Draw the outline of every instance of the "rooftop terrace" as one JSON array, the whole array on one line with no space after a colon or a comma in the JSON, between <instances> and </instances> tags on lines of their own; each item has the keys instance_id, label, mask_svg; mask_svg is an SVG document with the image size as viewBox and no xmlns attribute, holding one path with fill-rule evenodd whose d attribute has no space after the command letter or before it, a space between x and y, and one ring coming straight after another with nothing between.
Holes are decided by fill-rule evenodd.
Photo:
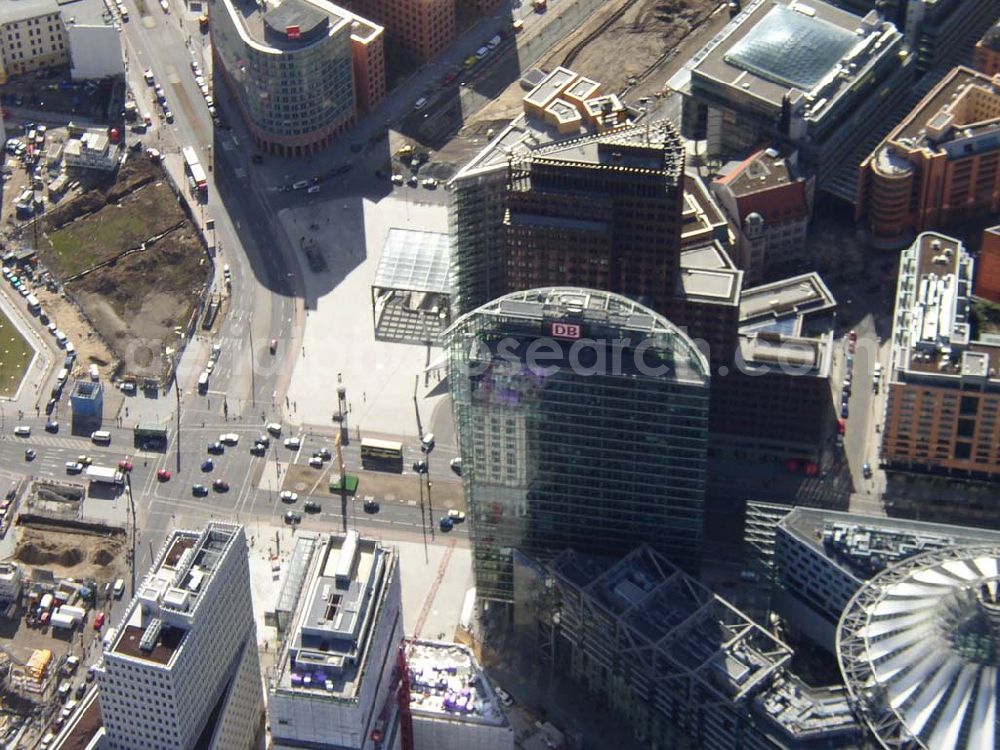
<instances>
[{"instance_id":1,"label":"rooftop terrace","mask_svg":"<svg viewBox=\"0 0 1000 750\"><path fill-rule=\"evenodd\" d=\"M237 537L242 538L239 526L212 522L201 532L175 531L165 544L156 563L141 584L123 619L110 650L113 654L137 659L163 666L169 665L175 653L181 649L191 625L194 614L224 554Z\"/></svg>"},{"instance_id":2,"label":"rooftop terrace","mask_svg":"<svg viewBox=\"0 0 1000 750\"><path fill-rule=\"evenodd\" d=\"M422 641L413 641L408 649L407 660L410 672L410 708L416 714L424 714L446 718L502 725L507 721L487 680L470 649L462 644Z\"/></svg>"},{"instance_id":3,"label":"rooftop terrace","mask_svg":"<svg viewBox=\"0 0 1000 750\"><path fill-rule=\"evenodd\" d=\"M976 381L1000 383L996 366L1000 360L1000 347L989 337L972 338L971 302L974 261L959 241L938 233L924 232L901 254L894 323L894 346L890 380L905 380L912 377L929 377L942 385Z\"/></svg>"},{"instance_id":4,"label":"rooftop terrace","mask_svg":"<svg viewBox=\"0 0 1000 750\"><path fill-rule=\"evenodd\" d=\"M276 680L278 689L302 691L348 699L354 699L375 628L373 619L386 592L392 563L392 553L374 540L360 538L355 530L343 535L324 535L316 538L312 549L302 562L309 568L296 578L299 592L293 620L282 647ZM282 600L289 599L282 590Z\"/></svg>"}]
</instances>

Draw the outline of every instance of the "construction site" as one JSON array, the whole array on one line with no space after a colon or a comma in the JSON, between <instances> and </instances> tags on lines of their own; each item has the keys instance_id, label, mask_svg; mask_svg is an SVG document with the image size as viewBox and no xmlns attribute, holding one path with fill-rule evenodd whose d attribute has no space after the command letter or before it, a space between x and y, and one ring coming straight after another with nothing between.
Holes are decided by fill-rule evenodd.
<instances>
[{"instance_id":1,"label":"construction site","mask_svg":"<svg viewBox=\"0 0 1000 750\"><path fill-rule=\"evenodd\" d=\"M93 648L98 647L114 601L123 596L129 571L126 529L87 520L82 508L87 494L84 486L40 480L21 487L4 509L4 518L18 514L16 522L5 527L3 542L14 552L0 565L0 740L12 747L34 747L32 739L59 728L92 684L93 674L80 668Z\"/></svg>"}]
</instances>

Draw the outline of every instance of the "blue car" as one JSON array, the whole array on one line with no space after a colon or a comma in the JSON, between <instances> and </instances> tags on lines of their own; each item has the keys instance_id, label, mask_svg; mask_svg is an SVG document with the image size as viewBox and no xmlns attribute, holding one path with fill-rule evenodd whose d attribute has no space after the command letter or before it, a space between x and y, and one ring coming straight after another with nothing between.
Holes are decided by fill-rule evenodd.
<instances>
[{"instance_id":1,"label":"blue car","mask_svg":"<svg viewBox=\"0 0 1000 750\"><path fill-rule=\"evenodd\" d=\"M440 519L439 524L441 531L445 532L449 532L453 529L454 523L452 519L447 516L445 516Z\"/></svg>"},{"instance_id":2,"label":"blue car","mask_svg":"<svg viewBox=\"0 0 1000 750\"><path fill-rule=\"evenodd\" d=\"M201 467L202 472L209 472L213 470L214 464L211 458L207 458L202 462Z\"/></svg>"}]
</instances>

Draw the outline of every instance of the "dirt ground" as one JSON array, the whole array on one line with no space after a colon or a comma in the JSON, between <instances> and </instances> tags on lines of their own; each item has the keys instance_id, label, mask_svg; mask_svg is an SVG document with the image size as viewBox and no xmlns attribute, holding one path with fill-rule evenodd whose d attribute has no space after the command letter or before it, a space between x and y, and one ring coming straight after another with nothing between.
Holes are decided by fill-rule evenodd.
<instances>
[{"instance_id":1,"label":"dirt ground","mask_svg":"<svg viewBox=\"0 0 1000 750\"><path fill-rule=\"evenodd\" d=\"M705 25L720 4L717 0L618 0L607 3L584 24L541 58L535 66L548 71L565 64L576 72L601 82L607 91L622 91L634 75L639 83L628 98L631 103L639 96L657 94L680 59L691 55L719 28L728 20L728 13L720 12ZM500 95L484 106L435 157L435 161L457 166L464 164L489 142L489 130L498 131L522 112L524 91L516 80ZM620 18L614 15L625 7ZM700 27L702 34L693 34Z\"/></svg>"},{"instance_id":2,"label":"dirt ground","mask_svg":"<svg viewBox=\"0 0 1000 750\"><path fill-rule=\"evenodd\" d=\"M40 249L42 263L61 280L110 260L114 262L70 281L59 294L46 291L38 294L43 307L76 345L81 369L96 363L109 374L117 370L119 362L124 362L124 372L135 376L163 377L169 365L166 349L178 345L176 328L186 325L210 276L210 266L194 226L188 222L159 166L142 157L129 158L113 184L105 184L56 207L45 216L46 233L53 244ZM146 249L123 254L160 233L157 241L148 243ZM86 318L63 296L68 294L84 310Z\"/></svg>"},{"instance_id":3,"label":"dirt ground","mask_svg":"<svg viewBox=\"0 0 1000 750\"><path fill-rule=\"evenodd\" d=\"M585 24L540 60L540 67L548 71L563 64L580 74L601 82L610 90L621 91L632 76L641 79L653 72L679 44L707 19L720 4L719 0L625 0L608 3ZM577 46L591 35L595 36L577 51ZM614 17L624 5L625 9L619 18Z\"/></svg>"},{"instance_id":4,"label":"dirt ground","mask_svg":"<svg viewBox=\"0 0 1000 750\"><path fill-rule=\"evenodd\" d=\"M74 344L78 353L73 375L81 376L90 364L97 364L103 372L106 368L113 368L117 360L116 355L107 347L99 336L95 336L92 327L80 313L77 307L70 302L62 292L54 293L41 286L34 291L44 310Z\"/></svg>"},{"instance_id":5,"label":"dirt ground","mask_svg":"<svg viewBox=\"0 0 1000 750\"><path fill-rule=\"evenodd\" d=\"M56 578L71 577L77 580L92 578L100 582L112 581L126 574L125 545L124 536L104 536L49 527L41 528L20 527L20 536L13 558L28 566L49 569Z\"/></svg>"}]
</instances>

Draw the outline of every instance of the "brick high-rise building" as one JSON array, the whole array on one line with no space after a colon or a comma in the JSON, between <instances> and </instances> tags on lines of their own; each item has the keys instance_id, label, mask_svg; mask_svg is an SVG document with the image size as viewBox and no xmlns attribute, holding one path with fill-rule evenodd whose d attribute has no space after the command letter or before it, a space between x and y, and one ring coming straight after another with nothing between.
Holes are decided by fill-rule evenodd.
<instances>
[{"instance_id":1,"label":"brick high-rise building","mask_svg":"<svg viewBox=\"0 0 1000 750\"><path fill-rule=\"evenodd\" d=\"M1000 226L995 226L984 230L981 248L977 266L975 289L978 296L988 299L996 303L1000 303Z\"/></svg>"},{"instance_id":2,"label":"brick high-rise building","mask_svg":"<svg viewBox=\"0 0 1000 750\"><path fill-rule=\"evenodd\" d=\"M359 14L372 19L384 26L391 44L399 44L424 62L438 55L454 41L456 33L456 9L455 0L350 0L344 4Z\"/></svg>"},{"instance_id":3,"label":"brick high-rise building","mask_svg":"<svg viewBox=\"0 0 1000 750\"><path fill-rule=\"evenodd\" d=\"M888 242L908 241L917 233L1000 210L1000 142L996 137L996 126L1000 116L1000 80L960 65L947 74L902 121L861 165L855 205L858 219L866 213L869 227L876 239Z\"/></svg>"},{"instance_id":4,"label":"brick high-rise building","mask_svg":"<svg viewBox=\"0 0 1000 750\"><path fill-rule=\"evenodd\" d=\"M277 156L294 157L308 156L325 149L354 125L358 117L374 109L386 95L383 28L325 0L287 0L262 7L233 0L209 0L214 62L229 87L257 148Z\"/></svg>"},{"instance_id":5,"label":"brick high-rise building","mask_svg":"<svg viewBox=\"0 0 1000 750\"><path fill-rule=\"evenodd\" d=\"M986 32L975 46L973 68L989 76L993 76L1000 73L1000 20Z\"/></svg>"},{"instance_id":6,"label":"brick high-rise building","mask_svg":"<svg viewBox=\"0 0 1000 750\"><path fill-rule=\"evenodd\" d=\"M881 458L887 469L945 474L964 478L1000 480L1000 377L998 373L1000 350L994 335L985 335L987 321L975 319L973 300L974 261L958 240L940 234L925 232L901 254L893 332Z\"/></svg>"}]
</instances>

